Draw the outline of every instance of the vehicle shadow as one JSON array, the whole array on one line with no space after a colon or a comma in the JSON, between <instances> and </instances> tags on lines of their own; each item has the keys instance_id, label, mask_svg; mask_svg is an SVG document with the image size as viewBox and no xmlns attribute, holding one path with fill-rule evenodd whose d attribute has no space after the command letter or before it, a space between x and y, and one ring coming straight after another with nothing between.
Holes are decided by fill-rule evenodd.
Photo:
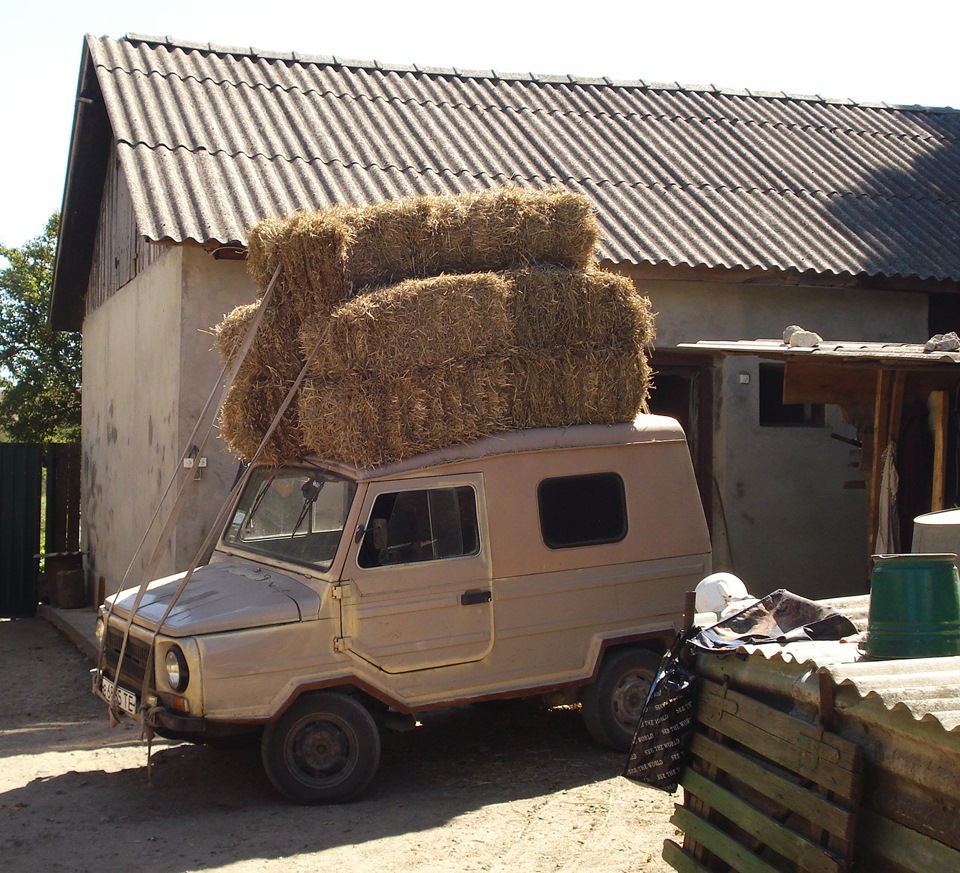
<instances>
[{"instance_id":1,"label":"vehicle shadow","mask_svg":"<svg viewBox=\"0 0 960 873\"><path fill-rule=\"evenodd\" d=\"M142 765L113 772L86 770L39 776L22 787L0 794L0 845L6 870L61 869L65 857L75 873L133 863L144 873L179 873L184 870L213 869L244 861L279 858L365 844L387 837L430 831L482 807L548 795L619 775L625 756L597 748L589 739L576 710L543 710L525 702L498 706L472 706L424 714L421 726L408 733L385 735L379 774L360 800L339 806L305 807L286 802L272 788L262 770L258 746L231 748L183 744L163 747L154 752L148 786L145 750ZM75 850L80 841L88 840L94 830L97 851L89 858ZM113 750L96 751L107 768Z\"/></svg>"}]
</instances>

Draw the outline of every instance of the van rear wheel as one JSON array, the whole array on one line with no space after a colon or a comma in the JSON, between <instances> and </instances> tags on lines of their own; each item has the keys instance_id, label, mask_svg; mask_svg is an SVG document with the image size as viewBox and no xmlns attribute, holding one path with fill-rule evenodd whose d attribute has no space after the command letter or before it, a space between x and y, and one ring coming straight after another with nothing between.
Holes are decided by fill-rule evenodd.
<instances>
[{"instance_id":1,"label":"van rear wheel","mask_svg":"<svg viewBox=\"0 0 960 873\"><path fill-rule=\"evenodd\" d=\"M310 804L342 803L353 799L367 787L377 770L380 756L380 736L373 718L366 708L354 698L334 691L304 694L282 716L267 727L262 738L261 755L266 775L281 794L297 803Z\"/></svg>"},{"instance_id":2,"label":"van rear wheel","mask_svg":"<svg viewBox=\"0 0 960 873\"><path fill-rule=\"evenodd\" d=\"M587 730L598 744L620 751L628 751L651 684L659 666L660 656L653 651L636 648L613 650L604 658L596 682L585 688L581 696L582 714Z\"/></svg>"}]
</instances>

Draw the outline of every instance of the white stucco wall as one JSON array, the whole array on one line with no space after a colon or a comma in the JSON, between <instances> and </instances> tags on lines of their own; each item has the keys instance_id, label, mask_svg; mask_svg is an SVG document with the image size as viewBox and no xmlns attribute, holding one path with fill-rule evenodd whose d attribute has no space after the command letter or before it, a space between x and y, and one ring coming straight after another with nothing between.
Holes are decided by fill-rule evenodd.
<instances>
[{"instance_id":1,"label":"white stucco wall","mask_svg":"<svg viewBox=\"0 0 960 873\"><path fill-rule=\"evenodd\" d=\"M763 594L780 587L811 597L865 592L868 577L865 492L844 487L844 482L864 480L850 446L831 438L831 432L853 438L857 430L841 421L839 407L826 406L826 424L823 428L759 427L759 358L732 355L718 360L715 382L713 531L716 569L731 569L743 578L752 594ZM779 338L787 325L796 323L820 333L825 339L914 342L927 340L927 296L920 293L717 283L638 280L638 286L649 295L657 317L657 348L666 349L703 339L724 340Z\"/></svg>"},{"instance_id":2,"label":"white stucco wall","mask_svg":"<svg viewBox=\"0 0 960 873\"><path fill-rule=\"evenodd\" d=\"M200 331L214 325L237 304L253 300L255 293L242 262L217 261L198 248L170 247L161 258L85 319L83 375L83 529L89 584L94 592L101 577L107 594L117 590L175 470L189 434L220 372L221 362L212 348L212 337ZM206 452L209 465L187 499L174 535L165 549L156 576L189 566L232 482L236 465L217 436ZM138 584L152 551L152 542L136 562L128 582ZM162 511L161 525L173 503L175 489Z\"/></svg>"}]
</instances>

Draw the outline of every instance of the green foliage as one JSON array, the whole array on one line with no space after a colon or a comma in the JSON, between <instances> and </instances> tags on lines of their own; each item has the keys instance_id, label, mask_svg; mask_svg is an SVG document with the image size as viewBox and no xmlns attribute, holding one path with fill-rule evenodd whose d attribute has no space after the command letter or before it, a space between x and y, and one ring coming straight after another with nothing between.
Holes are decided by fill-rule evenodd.
<instances>
[{"instance_id":1,"label":"green foliage","mask_svg":"<svg viewBox=\"0 0 960 873\"><path fill-rule=\"evenodd\" d=\"M79 442L81 407L81 339L79 334L50 331L47 321L60 216L56 212L48 221L43 233L18 248L0 247L0 255L8 264L0 272L0 428L9 442Z\"/></svg>"}]
</instances>

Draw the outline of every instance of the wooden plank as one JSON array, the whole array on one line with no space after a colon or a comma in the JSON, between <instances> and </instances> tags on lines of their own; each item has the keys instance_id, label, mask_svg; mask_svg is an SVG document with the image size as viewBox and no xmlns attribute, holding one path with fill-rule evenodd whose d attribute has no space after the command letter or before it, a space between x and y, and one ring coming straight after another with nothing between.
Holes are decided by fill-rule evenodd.
<instances>
[{"instance_id":1,"label":"wooden plank","mask_svg":"<svg viewBox=\"0 0 960 873\"><path fill-rule=\"evenodd\" d=\"M821 795L808 790L749 758L698 733L693 736L690 748L693 755L749 785L772 801L791 809L813 824L844 840L853 840L855 833L855 815L850 811L830 801Z\"/></svg>"},{"instance_id":2,"label":"wooden plank","mask_svg":"<svg viewBox=\"0 0 960 873\"><path fill-rule=\"evenodd\" d=\"M680 846L670 840L665 840L663 844L662 859L679 873L709 873L708 869L700 864L683 850Z\"/></svg>"},{"instance_id":3,"label":"wooden plank","mask_svg":"<svg viewBox=\"0 0 960 873\"><path fill-rule=\"evenodd\" d=\"M801 870L819 873L840 873L844 865L842 861L820 846L792 830L785 824L767 815L732 792L710 781L692 769L687 768L682 776L681 783L685 789L701 799L713 809L779 855L797 864Z\"/></svg>"},{"instance_id":4,"label":"wooden plank","mask_svg":"<svg viewBox=\"0 0 960 873\"><path fill-rule=\"evenodd\" d=\"M676 807L670 822L740 873L779 873L776 868L762 860L737 841L715 826L697 817L690 811L682 807Z\"/></svg>"},{"instance_id":5,"label":"wooden plank","mask_svg":"<svg viewBox=\"0 0 960 873\"><path fill-rule=\"evenodd\" d=\"M758 754L840 795L843 800L853 798L858 790L861 767L860 748L827 732L821 728L787 715L732 690L725 691L716 683L701 681L697 721L743 744Z\"/></svg>"},{"instance_id":6,"label":"wooden plank","mask_svg":"<svg viewBox=\"0 0 960 873\"><path fill-rule=\"evenodd\" d=\"M883 453L889 440L889 412L890 390L893 383L893 373L880 367L876 372L875 378L876 382L875 389L873 434L870 440L870 451L865 453L865 457L869 457L869 469L865 470L867 486L867 554L869 567L869 558L875 551L879 513L879 499L882 476Z\"/></svg>"},{"instance_id":7,"label":"wooden plank","mask_svg":"<svg viewBox=\"0 0 960 873\"><path fill-rule=\"evenodd\" d=\"M802 403L831 403L836 404L871 403L874 397L875 377L872 369L861 365L848 365L802 359L785 361L783 402L787 404Z\"/></svg>"},{"instance_id":8,"label":"wooden plank","mask_svg":"<svg viewBox=\"0 0 960 873\"><path fill-rule=\"evenodd\" d=\"M859 843L871 853L917 873L930 873L934 871L960 871L960 852L938 841L884 817L871 810L864 810L861 817L861 826L859 832Z\"/></svg>"},{"instance_id":9,"label":"wooden plank","mask_svg":"<svg viewBox=\"0 0 960 873\"><path fill-rule=\"evenodd\" d=\"M931 418L934 432L934 447L931 500L930 511L938 511L944 508L944 501L947 459L946 455L949 418L949 401L945 391L936 391L931 393L930 397L932 408Z\"/></svg>"}]
</instances>

